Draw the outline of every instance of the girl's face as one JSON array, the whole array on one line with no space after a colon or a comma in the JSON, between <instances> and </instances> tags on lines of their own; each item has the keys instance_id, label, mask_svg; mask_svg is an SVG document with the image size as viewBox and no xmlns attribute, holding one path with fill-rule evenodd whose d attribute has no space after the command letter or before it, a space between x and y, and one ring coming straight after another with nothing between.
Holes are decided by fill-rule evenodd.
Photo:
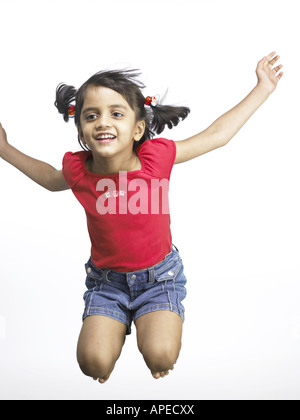
<instances>
[{"instance_id":1,"label":"girl's face","mask_svg":"<svg viewBox=\"0 0 300 420\"><path fill-rule=\"evenodd\" d=\"M127 157L133 153L133 142L141 139L144 133L145 127L144 121L137 122L134 112L122 95L111 89L100 86L91 86L87 89L80 117L80 127L77 128L82 142L89 147L93 154L100 158L109 158L117 157L122 158L122 155Z\"/></svg>"}]
</instances>

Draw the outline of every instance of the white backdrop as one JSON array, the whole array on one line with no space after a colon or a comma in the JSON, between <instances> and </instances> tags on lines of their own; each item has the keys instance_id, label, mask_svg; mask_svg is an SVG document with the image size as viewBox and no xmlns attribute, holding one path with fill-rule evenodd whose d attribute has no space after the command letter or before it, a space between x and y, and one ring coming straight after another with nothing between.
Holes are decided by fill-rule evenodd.
<instances>
[{"instance_id":1,"label":"white backdrop","mask_svg":"<svg viewBox=\"0 0 300 420\"><path fill-rule=\"evenodd\" d=\"M84 265L89 256L90 247L83 210L71 192L50 193L32 182L4 161L0 161L1 206L0 211L0 399L287 399L300 397L300 351L299 174L299 30L297 1L240 0L154 0L124 1L0 0L0 51L1 55L0 86L0 119L12 144L24 152L60 168L64 152L78 150L76 132L73 122L66 125L53 105L56 85L63 82L79 86L96 71L107 68L139 67L148 88L145 94L162 94L169 88L167 103L187 105L191 108L191 115L175 129L164 133L165 137L180 140L203 130L219 116L240 101L256 84L255 68L258 60L273 50L280 54L285 73L275 93L227 146L197 159L174 167L170 194L173 239L182 254L188 279L188 292L182 352L175 369L166 379L156 381L151 377L136 346L135 330L127 339L123 352L109 381L103 386L84 376L77 365L75 351L81 323L85 274Z\"/></svg>"}]
</instances>

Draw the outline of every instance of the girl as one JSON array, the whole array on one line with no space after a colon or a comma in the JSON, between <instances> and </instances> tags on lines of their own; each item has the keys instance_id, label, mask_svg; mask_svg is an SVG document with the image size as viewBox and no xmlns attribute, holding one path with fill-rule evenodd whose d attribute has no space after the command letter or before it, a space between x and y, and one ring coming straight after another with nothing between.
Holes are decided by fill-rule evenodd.
<instances>
[{"instance_id":1,"label":"girl","mask_svg":"<svg viewBox=\"0 0 300 420\"><path fill-rule=\"evenodd\" d=\"M126 335L130 333L132 320L136 325L138 347L154 378L165 377L173 367L180 352L184 309L182 302L186 293L182 262L177 248L172 245L167 197L168 193L168 183L173 164L184 162L227 144L251 116L263 103L275 89L282 75L281 65L274 66L280 57L273 52L258 62L256 70L258 81L256 86L244 100L231 110L223 115L204 131L188 139L176 142L162 138L152 139L155 134L160 134L166 125L171 128L188 116L189 109L185 107L173 107L159 104L154 97L144 97L140 89L144 87L136 78L137 74L132 71L114 71L100 72L90 78L77 92L73 86L61 85L57 88L55 105L66 121L75 116L79 142L84 150L76 153L65 153L62 170L57 170L48 164L26 156L8 143L5 131L0 123L0 156L42 186L51 191L71 190L86 210L88 228L91 241L91 257L86 265L86 282L87 290L84 295L85 305L83 324L78 343L77 358L83 373L103 383L108 379L120 354Z\"/></svg>"}]
</instances>

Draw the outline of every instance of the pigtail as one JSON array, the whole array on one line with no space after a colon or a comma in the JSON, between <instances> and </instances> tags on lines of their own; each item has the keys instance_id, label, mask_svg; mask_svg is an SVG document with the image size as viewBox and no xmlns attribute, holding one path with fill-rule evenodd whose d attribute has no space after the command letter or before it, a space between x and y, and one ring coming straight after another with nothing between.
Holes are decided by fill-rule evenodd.
<instances>
[{"instance_id":1,"label":"pigtail","mask_svg":"<svg viewBox=\"0 0 300 420\"><path fill-rule=\"evenodd\" d=\"M74 104L77 91L73 86L68 85L64 84L61 84L57 87L56 92L56 100L54 104L58 110L59 113L62 114L65 122L68 122L70 117L70 108L72 104ZM76 112L76 106L75 108L75 114Z\"/></svg>"},{"instance_id":2,"label":"pigtail","mask_svg":"<svg viewBox=\"0 0 300 420\"><path fill-rule=\"evenodd\" d=\"M175 126L177 126L179 122L185 119L188 115L191 110L187 107L178 107L174 106L164 105L157 104L157 105L151 107L152 113L153 115L151 120L150 127L151 131L159 135L164 129L167 125L170 130Z\"/></svg>"}]
</instances>

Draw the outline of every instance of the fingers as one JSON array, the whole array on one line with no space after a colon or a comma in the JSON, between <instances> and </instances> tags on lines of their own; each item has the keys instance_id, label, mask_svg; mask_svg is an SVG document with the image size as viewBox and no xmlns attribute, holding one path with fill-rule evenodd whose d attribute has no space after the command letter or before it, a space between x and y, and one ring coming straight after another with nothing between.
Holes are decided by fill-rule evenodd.
<instances>
[{"instance_id":1,"label":"fingers","mask_svg":"<svg viewBox=\"0 0 300 420\"><path fill-rule=\"evenodd\" d=\"M280 80L283 75L283 72L280 72L276 77L278 81Z\"/></svg>"},{"instance_id":2,"label":"fingers","mask_svg":"<svg viewBox=\"0 0 300 420\"><path fill-rule=\"evenodd\" d=\"M278 61L280 57L281 56L277 55L271 60L270 60L268 64L271 69L277 61Z\"/></svg>"},{"instance_id":3,"label":"fingers","mask_svg":"<svg viewBox=\"0 0 300 420\"><path fill-rule=\"evenodd\" d=\"M277 75L277 79L280 75L280 78L283 74L283 72L280 72L278 75L277 73L281 70L279 69L283 69L281 68L284 66L280 65L276 67L272 70L275 75L277 74Z\"/></svg>"},{"instance_id":4,"label":"fingers","mask_svg":"<svg viewBox=\"0 0 300 420\"><path fill-rule=\"evenodd\" d=\"M279 65L273 68L273 72L277 73L283 66L281 65Z\"/></svg>"},{"instance_id":5,"label":"fingers","mask_svg":"<svg viewBox=\"0 0 300 420\"><path fill-rule=\"evenodd\" d=\"M268 66L270 70L271 69L277 61L279 60L280 56L275 54L277 53L276 52L272 52L267 56L265 58L264 65Z\"/></svg>"},{"instance_id":6,"label":"fingers","mask_svg":"<svg viewBox=\"0 0 300 420\"><path fill-rule=\"evenodd\" d=\"M283 66L284 65L279 65L275 67L274 68L275 63L279 60L280 56L278 54L277 56L275 50L262 59L261 61L263 66L264 66L265 70L269 70L270 71L275 75L278 80L282 77L283 73L284 72L280 72L279 74L277 74Z\"/></svg>"},{"instance_id":7,"label":"fingers","mask_svg":"<svg viewBox=\"0 0 300 420\"><path fill-rule=\"evenodd\" d=\"M274 56L275 56L276 52L274 51L272 52L266 56L267 63L268 61L269 63Z\"/></svg>"},{"instance_id":8,"label":"fingers","mask_svg":"<svg viewBox=\"0 0 300 420\"><path fill-rule=\"evenodd\" d=\"M279 55L275 55L276 53L277 52L273 52L264 57L259 61L259 64L267 65L272 67L275 63L280 57Z\"/></svg>"}]
</instances>

